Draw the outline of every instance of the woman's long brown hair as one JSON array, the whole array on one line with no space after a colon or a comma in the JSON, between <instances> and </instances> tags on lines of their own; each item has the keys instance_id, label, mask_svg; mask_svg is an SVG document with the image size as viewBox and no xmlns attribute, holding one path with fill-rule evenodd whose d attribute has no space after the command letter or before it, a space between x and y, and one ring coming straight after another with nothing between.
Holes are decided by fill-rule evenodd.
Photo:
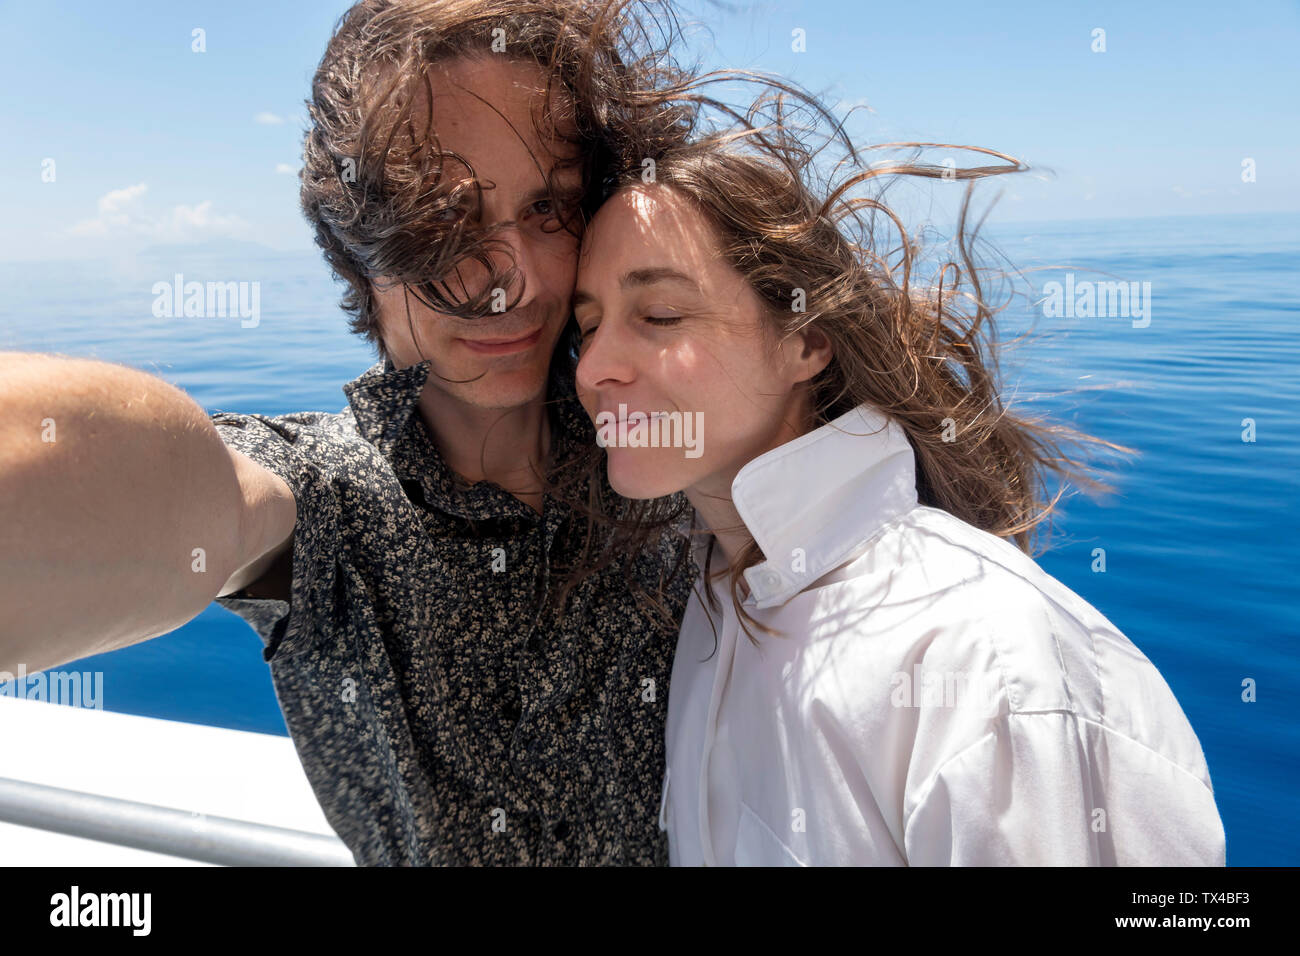
<instances>
[{"instance_id":1,"label":"woman's long brown hair","mask_svg":"<svg viewBox=\"0 0 1300 956\"><path fill-rule=\"evenodd\" d=\"M711 228L722 255L765 303L765 319L779 339L813 327L829 338L834 356L824 370L808 383L812 421L798 424L800 433L823 425L865 402L899 422L915 453L918 500L1032 552L1071 481L1092 494L1110 488L1089 473L1085 452L1131 450L1006 406L1000 392L994 317L1013 296L995 305L985 296L989 269L978 264L974 250L979 226L967 230L974 184L982 178L1026 171L1026 164L992 149L928 143L887 143L858 148L839 123L819 135L831 113L815 97L781 82L759 98L739 126L654 155L655 182L687 197ZM931 250L882 201L880 188L902 177L965 180L953 255L939 256L932 281L920 283L915 272ZM671 525L689 534L696 529L681 496L646 503L599 499L592 481L586 509L594 522L608 529L607 553L640 552ZM744 610L739 590L743 571L766 558L752 539L729 566L710 571L716 539L710 538L703 571L710 577L729 574L733 606L751 642L750 624L772 634ZM926 148L972 151L980 164L961 168L915 161ZM571 467L575 473L604 466L605 449L593 448L589 462ZM915 150L913 157L867 163L866 156ZM642 184L644 166L627 170L619 185ZM806 311L792 311L792 292L804 289ZM1048 491L1048 477L1063 479L1054 495ZM711 589L706 589L710 606L718 609ZM691 542L681 537L682 559Z\"/></svg>"}]
</instances>

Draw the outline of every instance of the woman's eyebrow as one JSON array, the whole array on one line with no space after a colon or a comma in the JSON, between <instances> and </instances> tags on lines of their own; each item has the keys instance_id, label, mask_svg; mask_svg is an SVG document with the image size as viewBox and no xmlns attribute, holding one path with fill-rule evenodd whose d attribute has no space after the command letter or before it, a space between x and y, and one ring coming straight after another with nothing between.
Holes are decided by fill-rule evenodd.
<instances>
[{"instance_id":1,"label":"woman's eyebrow","mask_svg":"<svg viewBox=\"0 0 1300 956\"><path fill-rule=\"evenodd\" d=\"M625 288L639 287L667 281L682 283L688 285L698 293L699 287L695 281L685 274L674 269L663 267L651 267L629 271L620 279L620 287Z\"/></svg>"},{"instance_id":2,"label":"woman's eyebrow","mask_svg":"<svg viewBox=\"0 0 1300 956\"><path fill-rule=\"evenodd\" d=\"M649 267L629 271L620 278L620 285L623 289L647 286L662 282L674 282L686 285L699 294L700 288L697 282L682 272L666 267ZM576 289L571 300L573 310L584 304L597 302L595 295L585 289Z\"/></svg>"}]
</instances>

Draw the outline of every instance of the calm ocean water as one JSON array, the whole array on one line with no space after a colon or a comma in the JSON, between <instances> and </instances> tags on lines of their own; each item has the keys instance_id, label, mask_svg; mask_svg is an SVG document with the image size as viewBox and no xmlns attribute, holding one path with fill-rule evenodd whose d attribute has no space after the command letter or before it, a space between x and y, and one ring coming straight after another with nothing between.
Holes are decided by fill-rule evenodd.
<instances>
[{"instance_id":1,"label":"calm ocean water","mask_svg":"<svg viewBox=\"0 0 1300 956\"><path fill-rule=\"evenodd\" d=\"M1300 672L1295 651L1298 593L1293 533L1300 466L1300 290L1300 221L1292 215L1017 224L984 231L1012 263L1027 270L1036 293L1052 280L1150 282L1150 323L1121 316L1048 318L1018 302L1002 318L1007 333L1033 328L1035 337L1002 360L1007 389L1038 411L1141 452L1113 472L1118 494L1098 502L1075 495L1064 506L1053 549L1038 558L1043 567L1103 612L1156 664L1176 694L1203 744L1227 834L1231 865L1300 865L1300 831L1293 812L1300 783ZM1 263L0 347L102 358L146 369L183 388L207 408L268 414L345 407L341 385L374 363L372 351L347 333L334 286L318 258L230 244L194 251L163 250L114 263ZM238 618L214 605L185 627L161 639L67 667L103 671L106 709L248 730L286 734L258 637ZM238 318L155 318L153 285L178 273L190 280L260 282L260 322L245 329ZM1105 550L1105 573L1093 571L1096 548ZM1244 419L1254 420L1254 442L1243 441ZM1256 700L1242 700L1245 681L1253 682Z\"/></svg>"}]
</instances>

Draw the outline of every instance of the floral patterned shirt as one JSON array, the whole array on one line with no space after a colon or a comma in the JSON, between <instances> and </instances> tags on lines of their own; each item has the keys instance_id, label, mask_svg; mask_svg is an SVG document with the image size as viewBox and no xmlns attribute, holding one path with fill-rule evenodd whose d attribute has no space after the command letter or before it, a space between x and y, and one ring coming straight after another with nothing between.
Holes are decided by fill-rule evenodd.
<instances>
[{"instance_id":1,"label":"floral patterned shirt","mask_svg":"<svg viewBox=\"0 0 1300 956\"><path fill-rule=\"evenodd\" d=\"M350 405L339 413L305 412L272 417L216 412L211 419L226 443L286 480L298 504L287 601L259 594L256 586L216 600L248 621L263 639L279 704L309 780L328 820L360 865L666 865L666 838L658 825L664 770L664 727L675 638L627 585L624 559L580 583L560 616L543 597L564 580L559 568L580 549L586 519L546 496L541 515L491 481L465 487L443 461L417 408L430 363L396 369L385 359L344 387ZM681 538L673 531L634 561L634 579L652 595L664 578L663 599L679 625L697 569L690 555L670 581ZM551 384L552 454L562 456L596 436L570 385Z\"/></svg>"}]
</instances>

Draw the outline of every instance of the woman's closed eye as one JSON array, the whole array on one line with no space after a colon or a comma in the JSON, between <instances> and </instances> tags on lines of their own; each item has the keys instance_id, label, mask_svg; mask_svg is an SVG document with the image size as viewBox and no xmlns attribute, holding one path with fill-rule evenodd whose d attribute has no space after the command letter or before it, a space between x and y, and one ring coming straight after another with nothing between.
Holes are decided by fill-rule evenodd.
<instances>
[{"instance_id":1,"label":"woman's closed eye","mask_svg":"<svg viewBox=\"0 0 1300 956\"><path fill-rule=\"evenodd\" d=\"M641 320L649 324L657 326L670 326L682 320L683 316L679 315L642 315ZM590 335L594 333L600 323L596 323L584 330L580 330L580 341L585 341Z\"/></svg>"}]
</instances>

